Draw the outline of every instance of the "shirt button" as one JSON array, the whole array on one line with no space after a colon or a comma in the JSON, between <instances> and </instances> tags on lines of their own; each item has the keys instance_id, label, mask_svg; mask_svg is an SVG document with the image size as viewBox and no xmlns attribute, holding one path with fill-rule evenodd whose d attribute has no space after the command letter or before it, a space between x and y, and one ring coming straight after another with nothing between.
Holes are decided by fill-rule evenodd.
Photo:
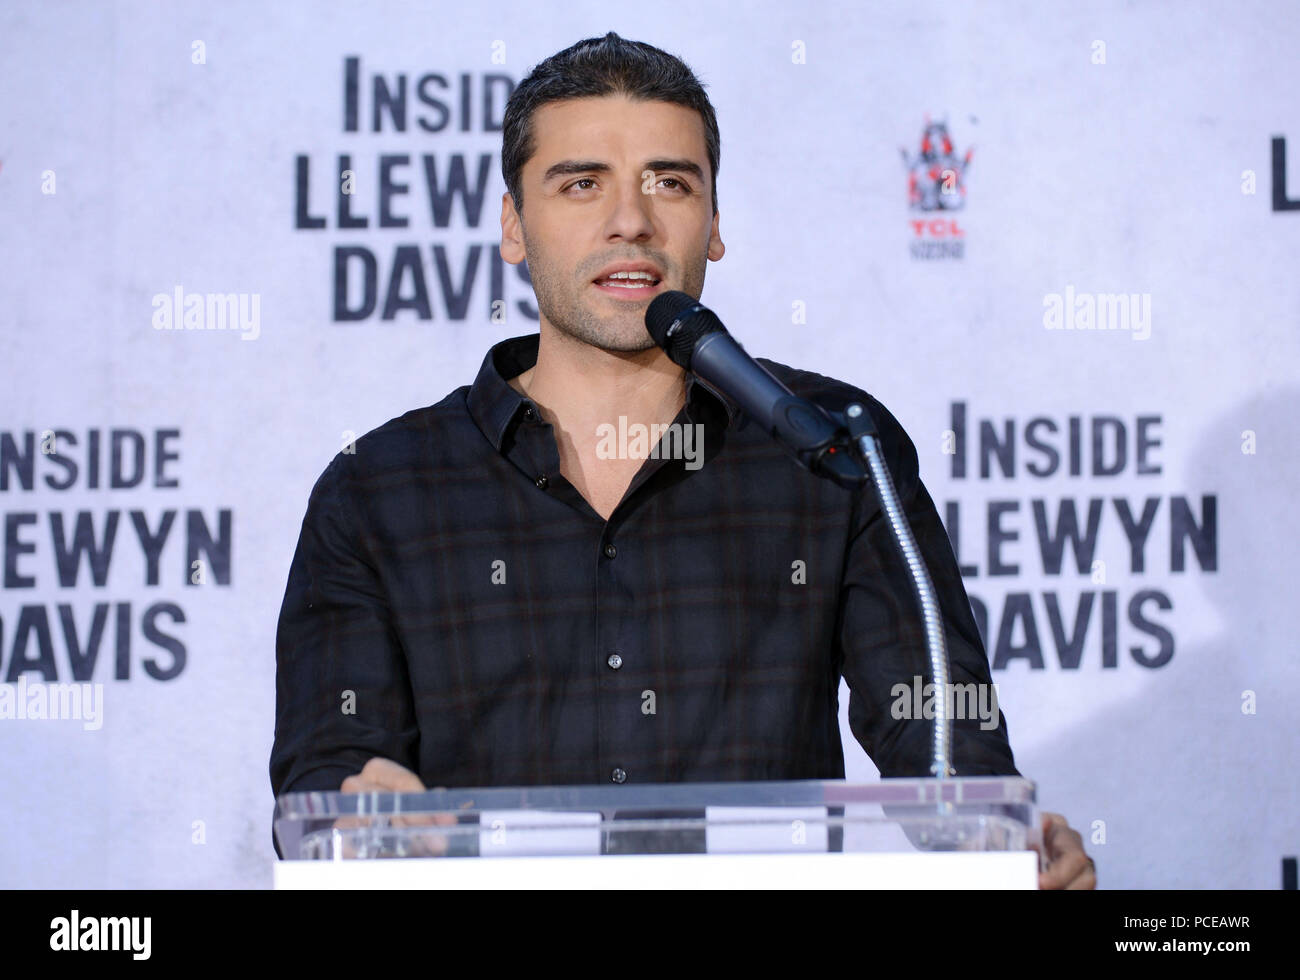
<instances>
[{"instance_id":1,"label":"shirt button","mask_svg":"<svg viewBox=\"0 0 1300 980\"><path fill-rule=\"evenodd\" d=\"M614 768L611 773L611 780L615 783L624 783L627 777L627 773L621 768Z\"/></svg>"},{"instance_id":2,"label":"shirt button","mask_svg":"<svg viewBox=\"0 0 1300 980\"><path fill-rule=\"evenodd\" d=\"M535 485L539 488L546 489L548 482L546 475L539 475L535 481Z\"/></svg>"},{"instance_id":3,"label":"shirt button","mask_svg":"<svg viewBox=\"0 0 1300 980\"><path fill-rule=\"evenodd\" d=\"M534 418L535 413L533 408L531 406L527 406L524 412L524 416L529 419Z\"/></svg>"},{"instance_id":4,"label":"shirt button","mask_svg":"<svg viewBox=\"0 0 1300 980\"><path fill-rule=\"evenodd\" d=\"M622 666L623 660L619 654L613 653L607 659L607 664L612 669L617 670Z\"/></svg>"},{"instance_id":5,"label":"shirt button","mask_svg":"<svg viewBox=\"0 0 1300 980\"><path fill-rule=\"evenodd\" d=\"M606 557L611 559L615 557L617 553L617 550L613 544L606 544L604 548L604 553Z\"/></svg>"}]
</instances>

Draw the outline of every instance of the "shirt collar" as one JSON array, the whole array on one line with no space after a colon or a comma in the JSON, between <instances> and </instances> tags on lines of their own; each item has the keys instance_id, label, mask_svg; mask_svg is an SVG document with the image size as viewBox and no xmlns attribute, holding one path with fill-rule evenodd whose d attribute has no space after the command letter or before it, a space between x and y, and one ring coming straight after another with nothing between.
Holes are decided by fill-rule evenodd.
<instances>
[{"instance_id":1,"label":"shirt collar","mask_svg":"<svg viewBox=\"0 0 1300 980\"><path fill-rule=\"evenodd\" d=\"M507 381L536 365L540 334L531 334L500 341L490 348L470 389L467 400L468 408L475 422L496 449L500 451L507 434L524 412L527 400ZM736 423L741 411L733 402L694 374L687 374L687 409L691 422L725 421L725 428L731 429Z\"/></svg>"}]
</instances>

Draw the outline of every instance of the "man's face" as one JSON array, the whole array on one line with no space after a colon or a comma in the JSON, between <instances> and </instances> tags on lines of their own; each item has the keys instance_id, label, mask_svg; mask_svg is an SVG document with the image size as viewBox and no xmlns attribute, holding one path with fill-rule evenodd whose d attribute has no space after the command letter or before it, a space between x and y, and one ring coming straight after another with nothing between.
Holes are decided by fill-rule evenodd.
<instances>
[{"instance_id":1,"label":"man's face","mask_svg":"<svg viewBox=\"0 0 1300 980\"><path fill-rule=\"evenodd\" d=\"M677 289L697 298L702 294L707 259L719 260L724 251L712 205L710 171L702 121L697 112L680 106L611 96L570 100L544 105L532 116L536 150L522 171L524 213L521 220L508 193L503 198L501 255L514 265L526 258L542 318L562 333L606 351L637 352L656 346L645 328L645 311L655 295ZM638 288L598 285L596 281L609 267L623 263L649 263L661 282Z\"/></svg>"}]
</instances>

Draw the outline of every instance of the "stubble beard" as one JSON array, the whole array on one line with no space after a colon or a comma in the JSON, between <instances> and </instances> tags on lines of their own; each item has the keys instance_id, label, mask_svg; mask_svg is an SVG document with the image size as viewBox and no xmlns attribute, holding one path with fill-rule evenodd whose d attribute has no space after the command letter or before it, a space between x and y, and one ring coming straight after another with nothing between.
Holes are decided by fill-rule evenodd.
<instances>
[{"instance_id":1,"label":"stubble beard","mask_svg":"<svg viewBox=\"0 0 1300 980\"><path fill-rule=\"evenodd\" d=\"M530 244L526 229L524 235L526 253L533 258L529 262L529 272L541 315L561 334L578 342L612 353L639 353L657 346L647 329L644 320L644 308L631 304L621 312L613 308L615 304L596 293L593 285L577 286L578 293L570 292L568 277L554 274L547 263L543 252ZM701 259L696 276L700 282L685 290L696 296L701 292L704 268L707 256ZM608 313L598 312L597 303L610 308Z\"/></svg>"}]
</instances>

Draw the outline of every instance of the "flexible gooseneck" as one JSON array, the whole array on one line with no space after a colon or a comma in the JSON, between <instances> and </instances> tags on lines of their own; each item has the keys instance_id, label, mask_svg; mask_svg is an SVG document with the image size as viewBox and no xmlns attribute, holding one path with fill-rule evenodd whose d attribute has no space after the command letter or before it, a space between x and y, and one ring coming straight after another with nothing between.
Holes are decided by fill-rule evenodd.
<instances>
[{"instance_id":1,"label":"flexible gooseneck","mask_svg":"<svg viewBox=\"0 0 1300 980\"><path fill-rule=\"evenodd\" d=\"M889 470L884 460L875 426L864 406L855 403L848 406L844 412L850 435L867 467L892 533L908 568L914 592L922 615L934 691L938 707L934 714L931 773L938 779L956 775L951 765L947 691L949 686L949 669L943 618L931 578L901 505Z\"/></svg>"}]
</instances>

